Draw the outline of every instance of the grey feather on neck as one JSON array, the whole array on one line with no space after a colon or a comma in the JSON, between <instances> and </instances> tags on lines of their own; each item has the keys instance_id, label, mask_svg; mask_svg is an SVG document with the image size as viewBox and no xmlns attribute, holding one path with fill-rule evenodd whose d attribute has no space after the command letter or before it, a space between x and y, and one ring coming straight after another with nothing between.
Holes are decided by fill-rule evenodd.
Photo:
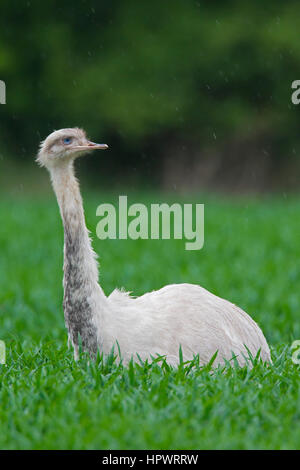
<instances>
[{"instance_id":1,"label":"grey feather on neck","mask_svg":"<svg viewBox=\"0 0 300 470\"><path fill-rule=\"evenodd\" d=\"M96 308L95 295L105 297L98 283L98 266L85 223L84 213L79 186L74 174L73 164L69 161L69 165L55 169L51 173L52 182L58 201L64 226L64 298L63 305L66 327L78 357L79 335L81 339L83 350L93 356L97 353L99 318L99 313Z\"/></svg>"}]
</instances>

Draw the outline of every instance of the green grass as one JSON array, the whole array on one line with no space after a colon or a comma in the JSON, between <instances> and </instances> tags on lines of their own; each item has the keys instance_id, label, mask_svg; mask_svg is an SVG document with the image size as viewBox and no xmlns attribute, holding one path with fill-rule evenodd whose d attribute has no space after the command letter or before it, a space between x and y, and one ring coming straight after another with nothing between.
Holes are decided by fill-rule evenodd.
<instances>
[{"instance_id":1,"label":"green grass","mask_svg":"<svg viewBox=\"0 0 300 470\"><path fill-rule=\"evenodd\" d=\"M34 198L17 196L0 201L1 222L0 237L0 338L7 343L7 364L0 366L0 449L136 449L140 448L183 449L283 449L300 448L300 367L292 363L290 346L293 340L300 339L300 299L299 292L300 270L300 200L296 198L239 199L235 200L199 196L184 200L205 203L205 246L200 252L184 251L184 241L94 241L101 262L100 275L102 285L107 295L115 286L124 287L138 295L174 282L198 283L213 292L238 304L254 317L261 326L272 348L273 366L267 367L257 362L252 369L229 367L212 371L194 364L182 364L176 369L171 369L163 362L125 367L119 366L109 357L89 365L85 356L76 364L66 346L67 335L64 325L62 307L62 228L54 198ZM94 237L97 220L95 213L98 204L116 199L108 195L88 196L83 190L88 223ZM155 194L153 202L165 201L181 202L178 195L167 197ZM129 202L148 202L153 200L150 195L129 197Z\"/></svg>"}]
</instances>

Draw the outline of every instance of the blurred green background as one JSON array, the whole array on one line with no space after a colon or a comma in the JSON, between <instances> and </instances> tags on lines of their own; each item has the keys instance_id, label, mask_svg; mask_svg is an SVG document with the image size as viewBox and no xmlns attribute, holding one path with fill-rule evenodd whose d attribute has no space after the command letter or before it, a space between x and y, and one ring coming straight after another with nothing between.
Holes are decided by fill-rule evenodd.
<instances>
[{"instance_id":1,"label":"blurred green background","mask_svg":"<svg viewBox=\"0 0 300 470\"><path fill-rule=\"evenodd\" d=\"M0 105L0 160L1 186L5 187L17 178L32 173L32 181L37 184L41 174L32 162L39 142L54 129L78 125L85 128L92 139L107 142L111 149L105 156L82 164L84 173L91 183L100 181L107 186L118 184L169 189L207 189L240 192L297 190L299 186L300 158L299 108L291 103L291 83L300 77L299 1L258 0L210 2L181 0L141 2L137 0L95 1L91 0L37 1L0 0L0 77L7 85L7 105Z\"/></svg>"}]
</instances>

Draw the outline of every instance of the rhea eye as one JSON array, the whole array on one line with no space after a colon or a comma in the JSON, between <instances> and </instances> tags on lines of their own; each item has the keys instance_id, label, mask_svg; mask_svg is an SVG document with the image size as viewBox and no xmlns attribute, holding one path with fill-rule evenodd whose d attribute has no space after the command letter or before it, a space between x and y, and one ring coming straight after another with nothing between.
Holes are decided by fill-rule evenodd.
<instances>
[{"instance_id":1,"label":"rhea eye","mask_svg":"<svg viewBox=\"0 0 300 470\"><path fill-rule=\"evenodd\" d=\"M63 143L67 145L71 143L72 139L70 138L64 138L63 141Z\"/></svg>"}]
</instances>

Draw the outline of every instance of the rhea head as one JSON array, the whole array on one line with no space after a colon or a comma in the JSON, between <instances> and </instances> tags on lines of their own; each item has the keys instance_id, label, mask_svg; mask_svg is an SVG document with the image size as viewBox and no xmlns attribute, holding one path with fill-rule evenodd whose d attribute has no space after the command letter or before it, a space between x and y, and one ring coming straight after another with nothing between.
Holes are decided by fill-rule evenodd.
<instances>
[{"instance_id":1,"label":"rhea head","mask_svg":"<svg viewBox=\"0 0 300 470\"><path fill-rule=\"evenodd\" d=\"M44 166L50 170L56 167L63 166L71 162L76 158L84 154L93 150L101 150L109 148L106 144L99 144L92 142L87 139L85 131L79 128L68 128L55 131L48 136L41 144L37 158L37 162L42 166Z\"/></svg>"}]
</instances>

